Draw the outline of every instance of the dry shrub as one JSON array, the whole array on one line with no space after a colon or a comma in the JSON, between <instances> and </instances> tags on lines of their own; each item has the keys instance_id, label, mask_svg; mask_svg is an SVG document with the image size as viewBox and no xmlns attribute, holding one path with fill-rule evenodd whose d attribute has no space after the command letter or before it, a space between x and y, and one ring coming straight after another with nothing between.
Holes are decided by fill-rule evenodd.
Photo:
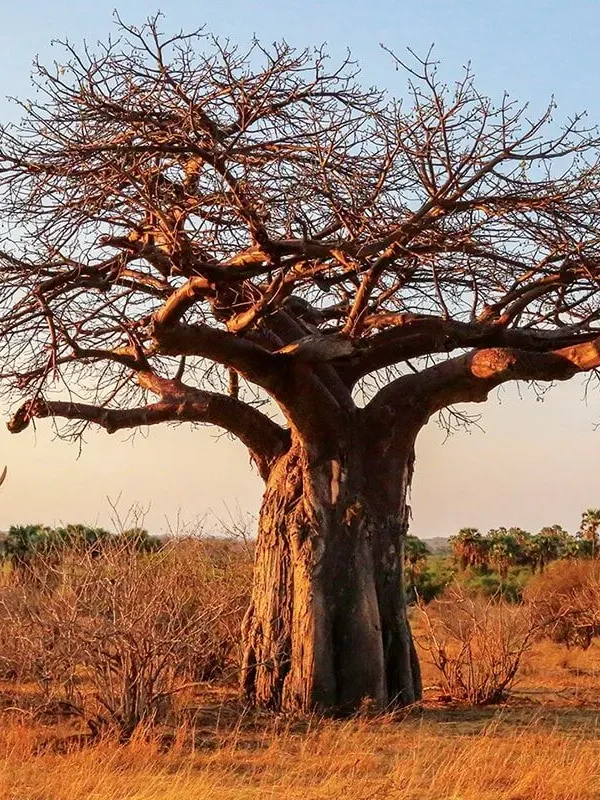
<instances>
[{"instance_id":1,"label":"dry shrub","mask_svg":"<svg viewBox=\"0 0 600 800\"><path fill-rule=\"evenodd\" d=\"M594 638L600 635L600 561L579 559L554 562L546 571L534 577L525 591L525 599L531 606L540 626L543 626L549 638L568 647L574 646L586 649L590 646Z\"/></svg>"},{"instance_id":2,"label":"dry shrub","mask_svg":"<svg viewBox=\"0 0 600 800\"><path fill-rule=\"evenodd\" d=\"M127 738L139 725L165 721L172 711L172 696L198 681L221 677L236 666L240 623L247 602L250 568L247 555L239 549L195 539L169 543L157 553L140 553L131 543L108 544L99 552L64 552L59 559L37 559L28 566L26 576L22 570L5 579L0 591L1 640L0 655L3 671L17 678L35 680L42 686L46 699L83 716L93 732L114 727Z\"/></svg>"},{"instance_id":3,"label":"dry shrub","mask_svg":"<svg viewBox=\"0 0 600 800\"><path fill-rule=\"evenodd\" d=\"M427 606L419 605L417 612L422 618L424 631L417 636L417 642L438 671L442 690L448 699L464 701L474 705L485 705L502 701L515 681L522 657L533 643L538 632L538 625L525 606L510 604L500 599L468 595L462 587L454 586L446 590L442 598L435 600Z\"/></svg>"}]
</instances>

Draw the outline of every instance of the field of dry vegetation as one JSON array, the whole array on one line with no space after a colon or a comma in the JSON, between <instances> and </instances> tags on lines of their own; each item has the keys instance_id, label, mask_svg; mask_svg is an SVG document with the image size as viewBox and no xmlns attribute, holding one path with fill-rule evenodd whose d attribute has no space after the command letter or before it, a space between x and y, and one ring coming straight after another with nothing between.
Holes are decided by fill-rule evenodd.
<instances>
[{"instance_id":1,"label":"field of dry vegetation","mask_svg":"<svg viewBox=\"0 0 600 800\"><path fill-rule=\"evenodd\" d=\"M22 800L164 800L280 798L405 798L409 800L538 800L600 798L600 645L596 639L596 609L600 607L600 571L595 562L562 561L530 581L521 604L477 595L454 582L439 599L411 611L423 665L425 698L418 706L388 715L366 707L359 716L342 720L275 717L242 707L236 695L237 633L247 599L251 555L242 543L192 539L168 544L154 552L141 552L135 542L115 540L100 547L66 548L24 561L5 561L0 580L0 797Z\"/></svg>"}]
</instances>

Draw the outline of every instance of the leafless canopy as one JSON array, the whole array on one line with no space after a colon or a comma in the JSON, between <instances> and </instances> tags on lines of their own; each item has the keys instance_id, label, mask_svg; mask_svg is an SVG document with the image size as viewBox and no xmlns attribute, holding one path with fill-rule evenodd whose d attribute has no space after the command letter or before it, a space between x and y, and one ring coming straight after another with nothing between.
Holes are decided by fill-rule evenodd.
<instances>
[{"instance_id":1,"label":"leafless canopy","mask_svg":"<svg viewBox=\"0 0 600 800\"><path fill-rule=\"evenodd\" d=\"M403 65L390 53L391 64L410 79L404 104L359 85L357 67L350 59L335 65L323 50L298 52L283 42L266 49L256 42L246 51L199 32L166 38L156 18L139 29L119 24L119 39L91 51L63 44L64 63L37 67L35 101L22 103L23 122L3 128L0 141L0 188L5 228L0 276L0 352L3 383L22 403L8 426L18 432L35 417L67 418L78 432L82 424L97 423L110 431L168 420L218 424L242 439L265 475L291 435L259 408L267 397L281 408L291 431L308 440L333 432L343 416L356 413L356 388L371 375L381 384L369 407L420 407L425 416L461 400L481 400L504 380L560 380L598 365L600 183L597 134L578 116L561 127L553 120L554 104L536 119L506 96L496 105L478 92L468 68L456 85L444 85L430 57Z\"/></svg>"}]
</instances>

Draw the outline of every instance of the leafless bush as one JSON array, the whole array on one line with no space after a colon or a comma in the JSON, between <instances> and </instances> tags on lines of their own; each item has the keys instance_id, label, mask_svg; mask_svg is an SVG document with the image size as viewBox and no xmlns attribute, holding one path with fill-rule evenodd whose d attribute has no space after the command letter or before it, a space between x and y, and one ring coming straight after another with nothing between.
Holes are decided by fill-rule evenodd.
<instances>
[{"instance_id":1,"label":"leafless bush","mask_svg":"<svg viewBox=\"0 0 600 800\"><path fill-rule=\"evenodd\" d=\"M494 598L471 597L461 588L457 586L448 589L442 598L435 600L426 607L419 604L418 611L424 624L424 631L417 639L421 648L430 658L439 673L443 691L449 698L468 702L474 705L483 705L500 702L515 681L522 656L531 647L540 627L524 605L516 606Z\"/></svg>"},{"instance_id":2,"label":"leafless bush","mask_svg":"<svg viewBox=\"0 0 600 800\"><path fill-rule=\"evenodd\" d=\"M47 699L58 700L84 717L93 731L108 727L117 728L123 736L129 736L138 725L164 721L172 709L173 695L199 681L222 676L237 660L238 631L247 599L250 571L247 556L240 550L221 543L189 540L169 543L159 553L141 554L132 545L105 546L100 554L66 553L58 562L39 559L29 566L30 579L12 583L6 577L0 591L0 668L15 677L33 679L43 687Z\"/></svg>"},{"instance_id":3,"label":"leafless bush","mask_svg":"<svg viewBox=\"0 0 600 800\"><path fill-rule=\"evenodd\" d=\"M543 574L535 576L525 592L525 600L529 603L538 622L552 640L564 644L568 647L574 646L586 649L590 646L594 638L600 636L600 564L595 560L585 560L579 559L553 563Z\"/></svg>"}]
</instances>

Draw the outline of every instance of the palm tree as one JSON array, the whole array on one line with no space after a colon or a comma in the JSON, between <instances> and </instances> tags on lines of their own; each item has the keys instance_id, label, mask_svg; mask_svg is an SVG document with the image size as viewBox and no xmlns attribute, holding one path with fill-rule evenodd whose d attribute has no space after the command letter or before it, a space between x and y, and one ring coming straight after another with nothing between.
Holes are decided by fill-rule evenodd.
<instances>
[{"instance_id":1,"label":"palm tree","mask_svg":"<svg viewBox=\"0 0 600 800\"><path fill-rule=\"evenodd\" d=\"M424 541L413 535L406 535L404 543L405 584L408 598L412 602L417 598L417 582L420 574L425 564L427 558L431 553L430 549Z\"/></svg>"},{"instance_id":2,"label":"palm tree","mask_svg":"<svg viewBox=\"0 0 600 800\"><path fill-rule=\"evenodd\" d=\"M450 538L450 544L454 557L458 561L460 568L464 570L468 567L478 567L487 566L488 554L488 542L476 528L462 528L456 536Z\"/></svg>"},{"instance_id":3,"label":"palm tree","mask_svg":"<svg viewBox=\"0 0 600 800\"><path fill-rule=\"evenodd\" d=\"M600 530L600 509L588 509L583 513L579 530L579 536L584 540L590 542L591 548L591 557L596 558L598 554L598 542Z\"/></svg>"},{"instance_id":4,"label":"palm tree","mask_svg":"<svg viewBox=\"0 0 600 800\"><path fill-rule=\"evenodd\" d=\"M532 547L532 543L534 538L531 533L520 528L516 527L511 527L506 534L511 538L511 554L512 562L517 566L528 566L530 562L530 556Z\"/></svg>"},{"instance_id":5,"label":"palm tree","mask_svg":"<svg viewBox=\"0 0 600 800\"><path fill-rule=\"evenodd\" d=\"M559 525L556 524L551 526L544 526L536 536L532 537L532 542L530 564L534 572L538 567L541 573L551 561L566 557L574 552L573 546L574 542L573 537Z\"/></svg>"},{"instance_id":6,"label":"palm tree","mask_svg":"<svg viewBox=\"0 0 600 800\"><path fill-rule=\"evenodd\" d=\"M31 560L33 556L41 550L49 529L40 524L31 524L27 525L11 526L6 536L3 548L3 554L11 559L13 566L24 566Z\"/></svg>"},{"instance_id":7,"label":"palm tree","mask_svg":"<svg viewBox=\"0 0 600 800\"><path fill-rule=\"evenodd\" d=\"M420 562L426 559L431 553L430 549L426 543L418 537L414 535L406 535L404 542L404 555L405 563L415 566Z\"/></svg>"},{"instance_id":8,"label":"palm tree","mask_svg":"<svg viewBox=\"0 0 600 800\"><path fill-rule=\"evenodd\" d=\"M489 531L488 535L489 543L490 561L502 580L506 579L509 567L515 565L519 560L519 556L523 549L521 545L522 538L520 529L512 529L508 530L503 527L501 528Z\"/></svg>"}]
</instances>

